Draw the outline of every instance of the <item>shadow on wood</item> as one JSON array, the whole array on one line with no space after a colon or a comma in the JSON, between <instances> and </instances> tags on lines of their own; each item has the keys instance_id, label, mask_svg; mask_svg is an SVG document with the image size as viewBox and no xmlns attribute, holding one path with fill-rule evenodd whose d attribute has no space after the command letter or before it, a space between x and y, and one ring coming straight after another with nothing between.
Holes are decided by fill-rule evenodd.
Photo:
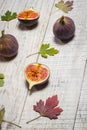
<instances>
[{"instance_id":1,"label":"shadow on wood","mask_svg":"<svg viewBox=\"0 0 87 130\"><path fill-rule=\"evenodd\" d=\"M18 24L18 28L21 30L32 30L38 26L38 21L37 23L31 26L27 26L20 23Z\"/></svg>"},{"instance_id":2,"label":"shadow on wood","mask_svg":"<svg viewBox=\"0 0 87 130\"><path fill-rule=\"evenodd\" d=\"M30 91L29 94L30 95L34 92L43 90L44 89L48 86L49 81L47 80L46 82L41 84L35 85L33 86L31 90L29 90L28 85L29 87L29 83L26 81L25 83L27 87L28 91Z\"/></svg>"},{"instance_id":3,"label":"shadow on wood","mask_svg":"<svg viewBox=\"0 0 87 130\"><path fill-rule=\"evenodd\" d=\"M67 40L63 40L57 39L58 38L54 37L54 42L56 42L56 44L60 44L63 45L68 43L74 39L75 35L74 36Z\"/></svg>"},{"instance_id":4,"label":"shadow on wood","mask_svg":"<svg viewBox=\"0 0 87 130\"><path fill-rule=\"evenodd\" d=\"M11 57L6 57L0 56L0 61L4 62L8 62L15 59L17 55L17 53L15 56Z\"/></svg>"}]
</instances>

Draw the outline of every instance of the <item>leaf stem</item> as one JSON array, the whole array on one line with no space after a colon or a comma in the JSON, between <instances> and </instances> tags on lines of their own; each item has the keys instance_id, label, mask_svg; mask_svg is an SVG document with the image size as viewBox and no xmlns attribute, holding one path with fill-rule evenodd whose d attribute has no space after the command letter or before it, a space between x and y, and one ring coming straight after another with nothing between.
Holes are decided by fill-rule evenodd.
<instances>
[{"instance_id":1,"label":"leaf stem","mask_svg":"<svg viewBox=\"0 0 87 130\"><path fill-rule=\"evenodd\" d=\"M20 128L22 127L18 125L9 121L5 120L2 121L8 123L9 123L18 127Z\"/></svg>"},{"instance_id":2,"label":"leaf stem","mask_svg":"<svg viewBox=\"0 0 87 130\"><path fill-rule=\"evenodd\" d=\"M9 20L7 23L7 27L9 30Z\"/></svg>"},{"instance_id":3,"label":"leaf stem","mask_svg":"<svg viewBox=\"0 0 87 130\"><path fill-rule=\"evenodd\" d=\"M39 54L41 52L35 52L37 53L33 53L27 56L26 58L27 58L33 55Z\"/></svg>"},{"instance_id":4,"label":"leaf stem","mask_svg":"<svg viewBox=\"0 0 87 130\"><path fill-rule=\"evenodd\" d=\"M31 120L26 122L27 124L41 117L41 115Z\"/></svg>"}]
</instances>

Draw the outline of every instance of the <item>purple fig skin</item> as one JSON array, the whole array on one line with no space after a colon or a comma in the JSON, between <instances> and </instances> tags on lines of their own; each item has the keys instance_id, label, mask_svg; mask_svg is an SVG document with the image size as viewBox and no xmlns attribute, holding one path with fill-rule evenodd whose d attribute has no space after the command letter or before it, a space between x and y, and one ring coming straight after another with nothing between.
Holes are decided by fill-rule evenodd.
<instances>
[{"instance_id":1,"label":"purple fig skin","mask_svg":"<svg viewBox=\"0 0 87 130\"><path fill-rule=\"evenodd\" d=\"M2 34L2 37L0 37L0 56L7 57L5 58L10 58L16 56L18 52L18 47L19 47L18 43L16 39L13 35L7 34Z\"/></svg>"},{"instance_id":2,"label":"purple fig skin","mask_svg":"<svg viewBox=\"0 0 87 130\"><path fill-rule=\"evenodd\" d=\"M74 21L70 18L66 16L62 16L62 17L58 19L55 23L53 27L53 32L56 38L60 39L62 41L66 41L70 39L74 36L75 30L75 26Z\"/></svg>"},{"instance_id":3,"label":"purple fig skin","mask_svg":"<svg viewBox=\"0 0 87 130\"><path fill-rule=\"evenodd\" d=\"M21 22L20 23L28 27L30 27L38 23L39 16L38 18L31 20L27 20L19 19L19 18L17 19Z\"/></svg>"}]
</instances>

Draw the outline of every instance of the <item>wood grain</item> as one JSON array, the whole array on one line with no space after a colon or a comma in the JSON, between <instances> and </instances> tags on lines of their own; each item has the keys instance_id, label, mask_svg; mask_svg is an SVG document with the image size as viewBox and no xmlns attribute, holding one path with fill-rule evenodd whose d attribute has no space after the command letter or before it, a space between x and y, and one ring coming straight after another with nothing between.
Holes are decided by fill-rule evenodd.
<instances>
[{"instance_id":1,"label":"wood grain","mask_svg":"<svg viewBox=\"0 0 87 130\"><path fill-rule=\"evenodd\" d=\"M9 22L9 28L7 22L0 21L0 30L5 29L5 32L13 35L17 38L19 45L19 50L18 54L14 59L10 61L6 61L0 58L0 72L5 73L5 83L3 88L0 88L0 106L4 105L6 110L5 119L16 123L23 126L21 130L80 130L87 130L87 91L86 87L87 85L87 60L86 62L87 56L87 41L86 43L87 37L87 12L86 14L87 6L87 1L75 0L74 3L74 9L70 13L66 14L59 10L55 8L54 4L58 1L56 0L20 0L11 0L13 1L7 0L0 0L0 15L2 15L8 10L19 12L23 10L33 6L39 13L40 11L40 16L38 24L35 28L27 28L20 25L18 20L16 19ZM24 76L24 72L25 66L33 62L37 62L45 64L50 68L50 74L49 83L45 84L38 90L34 88L30 96L27 88L28 84L27 84ZM39 115L32 109L34 104L41 99L46 100L50 96L57 94L59 99L59 106L63 108L64 111L60 115L57 120L52 120L43 117L37 120L30 123L31 124L26 124L26 121L31 120ZM75 36L68 44L63 44L60 40L56 40L53 34L53 25L57 18L61 17L61 15L66 15L70 17L74 20L76 28ZM55 55L54 57L50 57L50 56L46 59L42 58L39 54L26 58L28 55L39 51L39 49L42 43L50 43L52 47L54 47L59 50L59 54ZM20 129L11 125L6 123L2 123L2 130L18 130Z\"/></svg>"}]
</instances>

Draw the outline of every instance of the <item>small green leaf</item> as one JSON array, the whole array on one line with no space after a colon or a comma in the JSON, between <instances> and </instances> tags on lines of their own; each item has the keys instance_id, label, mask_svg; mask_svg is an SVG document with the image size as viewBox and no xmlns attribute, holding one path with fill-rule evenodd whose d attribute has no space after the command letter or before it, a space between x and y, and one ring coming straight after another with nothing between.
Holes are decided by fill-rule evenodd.
<instances>
[{"instance_id":1,"label":"small green leaf","mask_svg":"<svg viewBox=\"0 0 87 130\"><path fill-rule=\"evenodd\" d=\"M5 107L1 107L3 108L0 108L0 130L1 130L1 126L2 122L4 122L9 123L18 127L20 128L22 127L12 122L8 121L4 119L5 111Z\"/></svg>"},{"instance_id":2,"label":"small green leaf","mask_svg":"<svg viewBox=\"0 0 87 130\"><path fill-rule=\"evenodd\" d=\"M12 13L12 12L8 10L9 11L6 11L5 15L1 16L1 20L4 21L10 21L17 18L17 13L16 12Z\"/></svg>"},{"instance_id":3,"label":"small green leaf","mask_svg":"<svg viewBox=\"0 0 87 130\"><path fill-rule=\"evenodd\" d=\"M4 80L2 79L0 79L0 87L3 87L4 85Z\"/></svg>"},{"instance_id":4,"label":"small green leaf","mask_svg":"<svg viewBox=\"0 0 87 130\"><path fill-rule=\"evenodd\" d=\"M54 48L50 48L50 44L48 43L46 44L42 44L40 49L40 53L42 57L47 58L48 54L50 56L53 56L59 52L58 50Z\"/></svg>"},{"instance_id":5,"label":"small green leaf","mask_svg":"<svg viewBox=\"0 0 87 130\"><path fill-rule=\"evenodd\" d=\"M1 108L0 111L0 125L2 123L4 119L5 109L6 108Z\"/></svg>"},{"instance_id":6,"label":"small green leaf","mask_svg":"<svg viewBox=\"0 0 87 130\"><path fill-rule=\"evenodd\" d=\"M0 79L4 79L4 74L2 73L0 73Z\"/></svg>"},{"instance_id":7,"label":"small green leaf","mask_svg":"<svg viewBox=\"0 0 87 130\"><path fill-rule=\"evenodd\" d=\"M72 5L73 7L73 1L66 1L64 4L64 0L60 0L59 2L55 4L55 7L59 8L61 10L66 13L67 13L73 9Z\"/></svg>"},{"instance_id":8,"label":"small green leaf","mask_svg":"<svg viewBox=\"0 0 87 130\"><path fill-rule=\"evenodd\" d=\"M4 106L3 108L0 108L0 130L1 130L1 125L4 119L5 110Z\"/></svg>"}]
</instances>

